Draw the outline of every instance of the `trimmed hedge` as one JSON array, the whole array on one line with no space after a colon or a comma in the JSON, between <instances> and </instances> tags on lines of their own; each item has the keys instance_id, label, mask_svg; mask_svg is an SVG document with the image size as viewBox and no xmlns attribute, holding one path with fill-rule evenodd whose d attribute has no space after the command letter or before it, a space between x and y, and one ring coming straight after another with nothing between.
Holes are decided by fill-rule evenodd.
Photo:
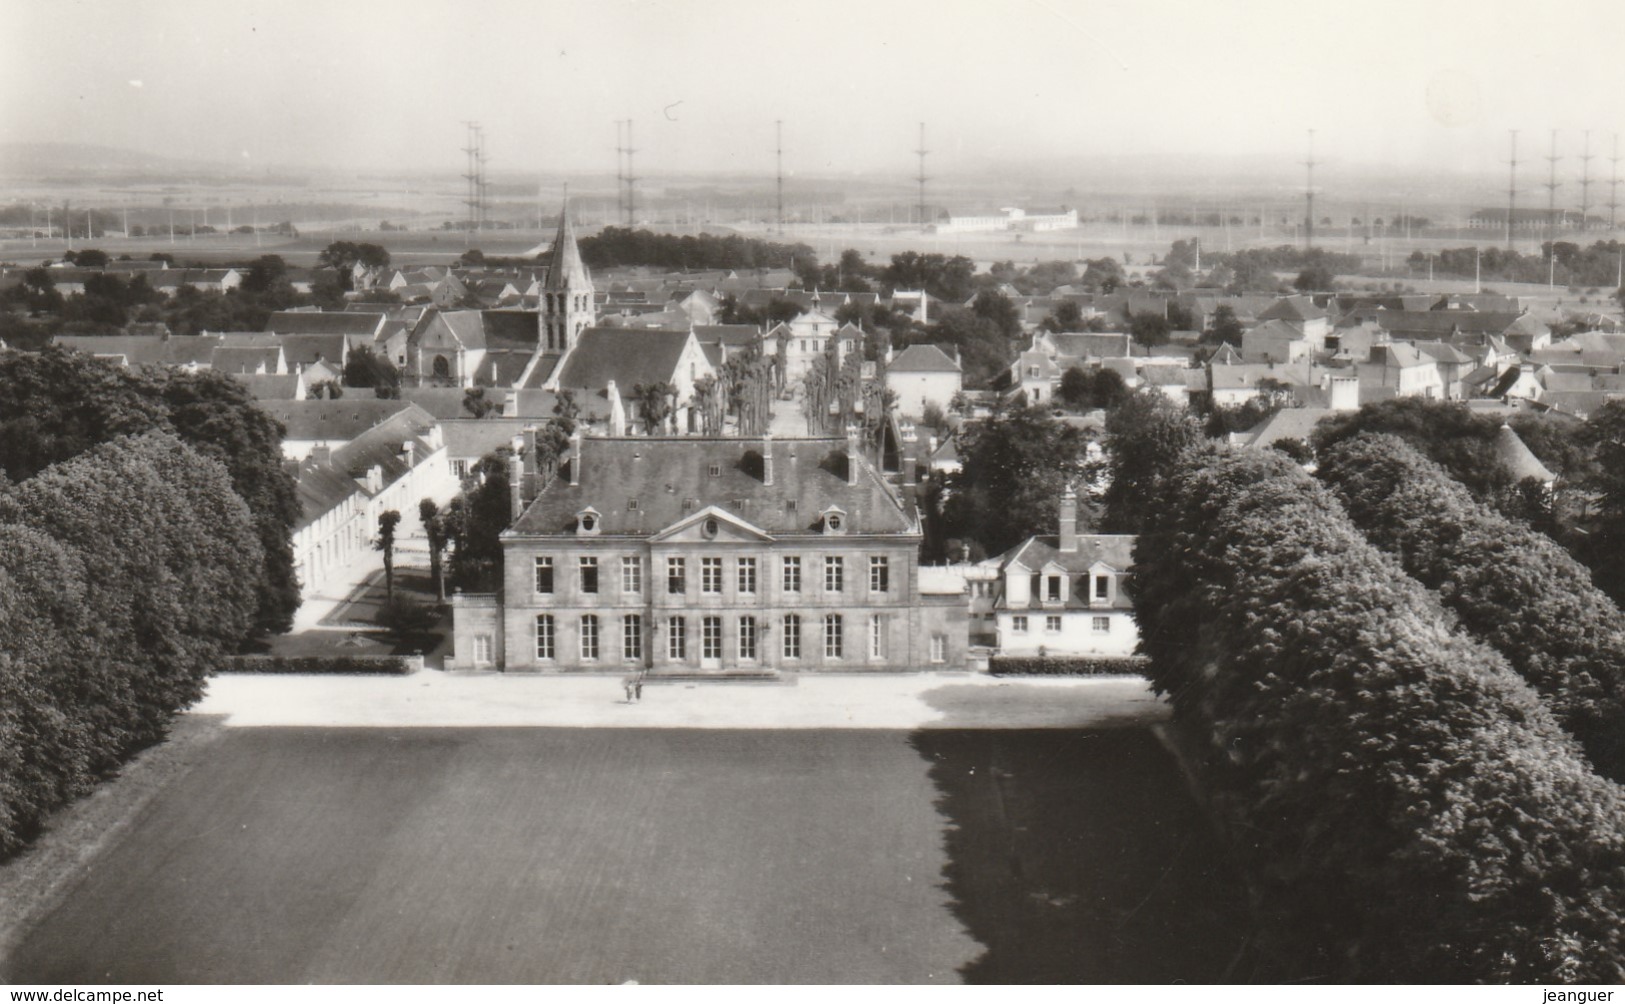
<instances>
[{"instance_id":1,"label":"trimmed hedge","mask_svg":"<svg viewBox=\"0 0 1625 1004\"><path fill-rule=\"evenodd\" d=\"M1141 656L1115 657L1057 656L992 656L989 660L989 673L995 676L1031 675L1036 676L1107 676L1120 675L1147 676L1150 661Z\"/></svg>"},{"instance_id":2,"label":"trimmed hedge","mask_svg":"<svg viewBox=\"0 0 1625 1004\"><path fill-rule=\"evenodd\" d=\"M1148 514L1136 546L1137 612L1154 685L1173 700L1176 723L1202 755L1198 769L1210 806L1252 881L1266 954L1312 960L1333 982L1617 982L1625 978L1625 806L1619 787L1596 775L1532 689L1488 645L1455 630L1453 618L1424 587L1359 535L1331 494L1278 452L1190 453Z\"/></svg>"},{"instance_id":3,"label":"trimmed hedge","mask_svg":"<svg viewBox=\"0 0 1625 1004\"><path fill-rule=\"evenodd\" d=\"M231 657L222 663L219 673L353 675L409 675L421 669L421 658L400 655L298 656L298 657L249 655Z\"/></svg>"},{"instance_id":4,"label":"trimmed hedge","mask_svg":"<svg viewBox=\"0 0 1625 1004\"><path fill-rule=\"evenodd\" d=\"M1491 644L1545 699L1561 722L1580 739L1599 767L1616 780L1625 776L1625 618L1611 599L1592 584L1589 572L1548 536L1503 516L1478 501L1441 467L1395 436L1364 434L1336 444L1323 454L1317 475L1334 490L1355 524L1376 547L1398 558L1408 574L1439 594L1442 603L1459 617L1464 628Z\"/></svg>"}]
</instances>

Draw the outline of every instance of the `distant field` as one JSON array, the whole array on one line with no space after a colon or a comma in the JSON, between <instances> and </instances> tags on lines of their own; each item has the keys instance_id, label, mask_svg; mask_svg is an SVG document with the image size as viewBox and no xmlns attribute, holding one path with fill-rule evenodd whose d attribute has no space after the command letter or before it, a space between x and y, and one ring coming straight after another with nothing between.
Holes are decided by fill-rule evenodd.
<instances>
[{"instance_id":1,"label":"distant field","mask_svg":"<svg viewBox=\"0 0 1625 1004\"><path fill-rule=\"evenodd\" d=\"M980 262L1011 260L1023 265L1046 260L1130 256L1137 265L1164 254L1175 240L1199 239L1205 252L1300 244L1303 237L1290 228L1132 226L1092 223L1074 230L1015 235L1007 233L922 234L917 228L876 223L791 226L782 236L767 226L718 222L713 224L650 224L647 228L661 232L739 233L760 239L807 243L825 260L834 261L844 249L855 248L877 264L902 251L966 255ZM448 263L472 245L491 255L518 256L552 240L551 229L500 230L476 235L471 244L463 231L336 231L309 229L296 239L262 236L259 242L241 234L212 234L189 239L106 237L91 243L111 253L144 257L156 251L174 254L178 259L217 262L249 260L260 254L278 254L295 265L313 265L319 252L334 240L364 241L384 245L398 264ZM1499 246L1496 234L1479 231L1433 231L1413 237L1372 238L1334 227L1317 233L1316 245L1332 252L1359 254L1373 271L1383 263L1403 272L1409 253L1478 245ZM0 240L0 260L30 262L62 256L64 241ZM1538 241L1519 241L1519 251L1538 252ZM1590 235L1587 241L1607 239L1607 234ZM580 233L596 232L597 226L583 226Z\"/></svg>"},{"instance_id":2,"label":"distant field","mask_svg":"<svg viewBox=\"0 0 1625 1004\"><path fill-rule=\"evenodd\" d=\"M1242 896L1164 750L1147 731L936 732L629 730L244 730L228 733L210 759L170 785L0 970L5 980L28 983L401 982L1208 982L1246 978L1232 968L1248 938Z\"/></svg>"}]
</instances>

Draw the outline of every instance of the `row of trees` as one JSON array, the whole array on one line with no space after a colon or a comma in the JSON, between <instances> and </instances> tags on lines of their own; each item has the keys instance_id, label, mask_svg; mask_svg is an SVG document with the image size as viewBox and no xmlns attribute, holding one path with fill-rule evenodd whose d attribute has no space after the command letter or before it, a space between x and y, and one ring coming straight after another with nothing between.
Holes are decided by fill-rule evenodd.
<instances>
[{"instance_id":1,"label":"row of trees","mask_svg":"<svg viewBox=\"0 0 1625 1004\"><path fill-rule=\"evenodd\" d=\"M1251 882L1266 958L1312 960L1314 972L1338 982L1615 982L1625 977L1624 806L1617 786L1591 772L1577 747L1529 687L1490 646L1461 632L1433 594L1364 539L1329 492L1278 453L1168 448L1193 434L1187 419L1172 413L1141 457L1172 458L1126 512L1112 514L1118 523L1138 522L1136 609L1154 686L1173 701L1176 724L1197 761L1208 798Z\"/></svg>"},{"instance_id":2,"label":"row of trees","mask_svg":"<svg viewBox=\"0 0 1625 1004\"><path fill-rule=\"evenodd\" d=\"M225 467L166 431L120 436L35 472L0 495L0 854L11 853L33 836L45 814L77 796L143 746L162 738L175 714L200 697L207 675L252 633L260 612L256 585L263 573L258 528Z\"/></svg>"},{"instance_id":3,"label":"row of trees","mask_svg":"<svg viewBox=\"0 0 1625 1004\"><path fill-rule=\"evenodd\" d=\"M1514 250L1491 247L1466 247L1441 250L1431 258L1435 275L1545 284L1552 277L1554 264L1556 278L1566 286L1618 288L1621 257L1625 252L1625 245L1613 239L1593 243L1589 248L1569 241L1543 242L1539 254L1524 254ZM1427 268L1430 263L1428 255L1420 251L1412 253L1407 262L1414 268Z\"/></svg>"},{"instance_id":4,"label":"row of trees","mask_svg":"<svg viewBox=\"0 0 1625 1004\"><path fill-rule=\"evenodd\" d=\"M224 465L236 493L248 505L257 540L254 574L243 579L255 590L256 606L252 633L257 636L286 631L299 604L299 587L294 573L291 534L301 511L295 484L283 465L280 425L259 407L242 383L225 374L149 368L132 370L53 346L41 352L0 354L0 467L12 481L28 481L46 469L118 438L150 432L172 433L197 452Z\"/></svg>"},{"instance_id":5,"label":"row of trees","mask_svg":"<svg viewBox=\"0 0 1625 1004\"><path fill-rule=\"evenodd\" d=\"M706 234L680 236L619 227L606 227L599 233L581 238L578 245L583 260L591 268L626 266L650 266L673 271L712 269L792 268L798 264L816 263L816 252L804 243L783 244L733 235L722 236Z\"/></svg>"},{"instance_id":6,"label":"row of trees","mask_svg":"<svg viewBox=\"0 0 1625 1004\"><path fill-rule=\"evenodd\" d=\"M1489 642L1543 698L1566 729L1580 739L1598 769L1617 780L1625 778L1625 622L1617 605L1592 584L1589 573L1551 538L1482 504L1441 468L1396 436L1362 434L1338 443L1320 454L1316 475L1333 489L1354 523L1375 546L1396 558L1411 576L1434 591L1467 630Z\"/></svg>"}]
</instances>

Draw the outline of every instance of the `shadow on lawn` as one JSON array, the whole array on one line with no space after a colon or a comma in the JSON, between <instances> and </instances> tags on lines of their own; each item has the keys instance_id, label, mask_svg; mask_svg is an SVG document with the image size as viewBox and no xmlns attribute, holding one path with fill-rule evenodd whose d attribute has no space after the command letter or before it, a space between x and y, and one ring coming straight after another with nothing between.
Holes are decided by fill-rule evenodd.
<instances>
[{"instance_id":1,"label":"shadow on lawn","mask_svg":"<svg viewBox=\"0 0 1625 1004\"><path fill-rule=\"evenodd\" d=\"M960 971L970 983L1099 983L1240 982L1253 978L1245 888L1224 857L1171 757L1146 728L1097 730L920 730L909 736L912 747L931 764L929 773L939 793L936 806L946 819L944 885L956 916L987 951Z\"/></svg>"}]
</instances>

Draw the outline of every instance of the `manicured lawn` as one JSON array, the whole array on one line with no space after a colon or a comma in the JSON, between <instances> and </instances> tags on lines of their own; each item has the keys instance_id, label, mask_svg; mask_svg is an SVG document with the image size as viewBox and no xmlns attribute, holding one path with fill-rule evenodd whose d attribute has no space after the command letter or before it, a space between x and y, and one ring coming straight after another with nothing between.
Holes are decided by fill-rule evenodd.
<instances>
[{"instance_id":1,"label":"manicured lawn","mask_svg":"<svg viewBox=\"0 0 1625 1004\"><path fill-rule=\"evenodd\" d=\"M1221 981L1247 935L1240 888L1221 864L1169 758L1146 730L929 732L576 729L241 729L226 734L212 756L163 792L61 905L26 936L2 973L9 982L698 982Z\"/></svg>"}]
</instances>

